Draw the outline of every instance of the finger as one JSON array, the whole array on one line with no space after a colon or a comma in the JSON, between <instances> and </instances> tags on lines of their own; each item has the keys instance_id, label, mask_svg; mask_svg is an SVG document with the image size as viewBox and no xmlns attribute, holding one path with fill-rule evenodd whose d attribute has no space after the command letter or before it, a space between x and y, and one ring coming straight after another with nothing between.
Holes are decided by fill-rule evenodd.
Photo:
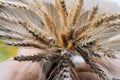
<instances>
[{"instance_id":1,"label":"finger","mask_svg":"<svg viewBox=\"0 0 120 80\"><path fill-rule=\"evenodd\" d=\"M92 72L80 72L79 75L83 80L99 80L99 78L97 74Z\"/></svg>"},{"instance_id":2,"label":"finger","mask_svg":"<svg viewBox=\"0 0 120 80\"><path fill-rule=\"evenodd\" d=\"M90 72L91 70L91 69L89 65L85 63L80 63L82 64L77 65L75 69L79 72Z\"/></svg>"}]
</instances>

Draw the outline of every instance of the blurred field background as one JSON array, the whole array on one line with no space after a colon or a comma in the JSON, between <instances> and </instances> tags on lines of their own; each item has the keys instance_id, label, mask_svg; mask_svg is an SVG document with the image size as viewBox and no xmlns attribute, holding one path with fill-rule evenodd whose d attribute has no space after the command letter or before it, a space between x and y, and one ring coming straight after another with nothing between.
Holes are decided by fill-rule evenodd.
<instances>
[{"instance_id":1,"label":"blurred field background","mask_svg":"<svg viewBox=\"0 0 120 80\"><path fill-rule=\"evenodd\" d=\"M120 0L109 0L116 3L120 6Z\"/></svg>"}]
</instances>

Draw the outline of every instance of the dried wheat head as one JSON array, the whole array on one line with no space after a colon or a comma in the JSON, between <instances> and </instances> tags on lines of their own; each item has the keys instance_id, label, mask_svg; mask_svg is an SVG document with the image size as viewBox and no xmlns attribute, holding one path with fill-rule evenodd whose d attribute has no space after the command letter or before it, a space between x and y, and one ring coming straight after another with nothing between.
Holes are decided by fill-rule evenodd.
<instances>
[{"instance_id":1,"label":"dried wheat head","mask_svg":"<svg viewBox=\"0 0 120 80\"><path fill-rule=\"evenodd\" d=\"M87 64L92 68L94 72L98 74L100 80L109 80L109 78L104 71L93 59L94 58L100 58L106 56L108 56L112 58L116 58L115 53L120 50L120 14L116 13L117 14L108 14L104 13L98 14L99 10L99 5L97 5L90 10L86 11L83 8L84 1L82 0L74 0L72 5L68 6L69 2L68 4L66 0L54 0L54 4L53 5L49 3L44 3L39 0L34 0L33 2L29 2L21 0L16 4L13 0L13 2L6 0L0 0L0 38L3 38L6 42L7 45L22 47L33 47L41 50L43 51L37 54L38 55L28 56L20 56L14 57L14 60L21 61L31 61L35 62L44 61L43 67L46 77L47 80L83 80L80 76L75 68L76 66L74 62L73 63L72 58L76 53L81 55ZM117 37L115 36L117 33Z\"/></svg>"}]
</instances>

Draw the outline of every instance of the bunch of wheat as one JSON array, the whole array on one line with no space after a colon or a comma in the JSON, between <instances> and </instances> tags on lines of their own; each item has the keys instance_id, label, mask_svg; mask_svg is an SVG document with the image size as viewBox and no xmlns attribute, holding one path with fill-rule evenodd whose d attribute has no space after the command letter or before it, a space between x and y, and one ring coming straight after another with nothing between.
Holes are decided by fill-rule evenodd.
<instances>
[{"instance_id":1,"label":"bunch of wheat","mask_svg":"<svg viewBox=\"0 0 120 80\"><path fill-rule=\"evenodd\" d=\"M46 77L46 80L83 80L81 76L78 72L75 64L72 60L72 57L76 54L80 54L85 61L90 67L92 69L91 71L97 74L100 80L110 80L106 72L105 74L103 67L106 65L100 65L94 60L95 58L100 59L105 59L102 57L116 58L116 54L120 49L120 41L119 37L120 25L119 19L120 21L120 14L114 14L110 15L105 13L97 14L99 9L99 5L95 6L92 10L86 11L84 11L83 6L83 0L77 0L73 1L73 5L69 6L68 7L68 3L64 0L54 0L54 6L49 3L43 3L38 0L34 0L34 2L25 1L21 0L17 4L8 0L0 0L0 38L3 38L6 42L7 45L22 47L32 47L37 48L41 50L38 54L30 56L25 56L23 55L14 57L14 60L19 61L30 61L37 62L44 61L43 67L44 73ZM113 36L117 34L117 37Z\"/></svg>"}]
</instances>

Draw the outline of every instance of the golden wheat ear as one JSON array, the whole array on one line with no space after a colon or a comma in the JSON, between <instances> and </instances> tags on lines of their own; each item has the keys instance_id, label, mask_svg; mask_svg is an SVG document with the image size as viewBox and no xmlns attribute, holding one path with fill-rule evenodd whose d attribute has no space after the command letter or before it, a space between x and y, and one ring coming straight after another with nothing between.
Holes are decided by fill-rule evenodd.
<instances>
[{"instance_id":1,"label":"golden wheat ear","mask_svg":"<svg viewBox=\"0 0 120 80\"><path fill-rule=\"evenodd\" d=\"M93 33L99 32L95 30L99 30L101 32L97 35L96 33L96 36L98 36L103 33L107 31L108 30L113 29L111 28L115 28L115 25L111 26L108 26L113 24L115 24L110 22L115 21L119 19L120 15L119 14L115 14L113 15L102 15L98 17L91 22L91 21L84 25L83 24L83 28L80 27L80 29L76 30L75 35L76 33L76 37L79 37L77 38L82 39L82 37L88 36L91 37L89 36L93 37L95 36L91 36L95 34ZM107 24L109 25L106 25Z\"/></svg>"},{"instance_id":2,"label":"golden wheat ear","mask_svg":"<svg viewBox=\"0 0 120 80\"><path fill-rule=\"evenodd\" d=\"M26 41L30 39L32 40L30 41L35 41L36 40L41 42L39 43L45 44L43 45L49 44L49 40L44 37L44 34L42 37L43 32L42 34L40 30L39 32L39 27L38 29L32 25L28 23L23 22L19 22L11 21L10 19L6 19L3 17L0 18L1 20L2 18L1 23L1 27L0 25L1 32L0 30L1 36L2 37L6 39L9 39L17 41L21 41L22 44L22 40L23 41L26 40ZM28 43L23 43L24 44L29 44L29 40ZM20 29L16 31L15 29L17 29L18 28ZM25 45L20 45L23 46ZM12 26L13 25L15 26Z\"/></svg>"},{"instance_id":3,"label":"golden wheat ear","mask_svg":"<svg viewBox=\"0 0 120 80\"><path fill-rule=\"evenodd\" d=\"M83 4L83 0L76 0L73 2L75 2L71 8L70 11L68 15L68 26L71 27L72 25L72 27L76 26L76 24L80 18L81 16Z\"/></svg>"},{"instance_id":4,"label":"golden wheat ear","mask_svg":"<svg viewBox=\"0 0 120 80\"><path fill-rule=\"evenodd\" d=\"M40 41L40 43L45 44L43 45L49 44L50 40L49 42L48 38L45 37L48 35L45 35L49 33L48 32L44 32L45 28L44 25L45 27L45 25L42 20L40 14L38 12L34 12L33 8L32 10L33 7L28 7L31 5L25 5L28 3L25 3L19 4L20 2L18 1L18 5L14 3L16 2L3 1L0 1L1 2L0 4L1 8L0 6L1 14L0 13L1 18L1 23L0 21L1 25L1 37L12 39L18 40L18 39L22 40L26 40L30 39L34 41L35 40ZM38 7L39 6L41 5L37 3ZM12 27L10 26L15 25ZM32 5L34 4L30 4ZM14 35L11 35L12 34Z\"/></svg>"},{"instance_id":5,"label":"golden wheat ear","mask_svg":"<svg viewBox=\"0 0 120 80\"><path fill-rule=\"evenodd\" d=\"M0 25L1 23L0 28L1 31L0 32L1 37L3 37L7 39L11 39L20 40L24 40L26 38L30 38L34 37L32 36L25 30L24 31L24 27L20 25L19 25L14 21L10 21L12 20L2 17L0 17ZM18 31L14 30L16 29L19 28L19 30ZM28 35L25 34L26 32L27 34ZM12 26L13 25L15 26ZM12 29L11 30L11 28L12 28ZM22 34L22 32L23 32L23 33Z\"/></svg>"},{"instance_id":6,"label":"golden wheat ear","mask_svg":"<svg viewBox=\"0 0 120 80\"><path fill-rule=\"evenodd\" d=\"M43 2L44 7L45 5L46 11L49 15L50 16L52 17L53 21L55 21L55 25L56 25L58 31L60 28L60 19L58 15L57 8L55 7L56 6L51 3Z\"/></svg>"},{"instance_id":7,"label":"golden wheat ear","mask_svg":"<svg viewBox=\"0 0 120 80\"><path fill-rule=\"evenodd\" d=\"M110 69L105 65L101 65L94 60L99 59L106 59L106 56L111 56L108 58L112 59L111 54L118 51L119 53L120 48L115 47L119 47L120 37L119 38L120 32L120 14L114 14L112 15L104 13L100 14L98 13L99 5L95 6L92 10L88 11L84 11L83 4L84 0L73 0L73 6L69 7L67 1L65 0L54 0L55 4L53 5L52 5L48 3L43 3L38 0L23 1L23 0L17 2L22 4L12 3L15 1L8 1L2 0L4 1L0 1L0 38L4 38L4 39L8 45L16 46L21 47L33 47L38 49L42 51L43 49L43 54L39 54L31 56L18 56L14 58L14 60L23 61L37 61L35 62L45 61L44 63L43 67L50 64L50 68L49 69L45 68L44 67L47 80L58 80L56 79L63 80L69 79L74 80L83 80L77 71L75 63L74 63L72 58L76 52L80 54L88 65L89 65L92 70L92 72L96 74L100 80L108 80L110 79L107 73L105 73L105 70ZM48 60L49 64L45 64ZM116 35L117 33L117 37L116 39ZM118 74L119 76L119 71Z\"/></svg>"},{"instance_id":8,"label":"golden wheat ear","mask_svg":"<svg viewBox=\"0 0 120 80\"><path fill-rule=\"evenodd\" d=\"M55 3L55 6L58 12L58 15L60 20L60 32L62 32L62 30L65 30L65 33L67 31L67 17L68 17L68 11L67 11L66 1L65 0L54 0ZM64 31L63 32L64 32Z\"/></svg>"},{"instance_id":9,"label":"golden wheat ear","mask_svg":"<svg viewBox=\"0 0 120 80\"><path fill-rule=\"evenodd\" d=\"M98 9L98 5L94 7L93 8L89 13L89 17L88 21L90 21L94 19L97 13L99 8Z\"/></svg>"}]
</instances>

